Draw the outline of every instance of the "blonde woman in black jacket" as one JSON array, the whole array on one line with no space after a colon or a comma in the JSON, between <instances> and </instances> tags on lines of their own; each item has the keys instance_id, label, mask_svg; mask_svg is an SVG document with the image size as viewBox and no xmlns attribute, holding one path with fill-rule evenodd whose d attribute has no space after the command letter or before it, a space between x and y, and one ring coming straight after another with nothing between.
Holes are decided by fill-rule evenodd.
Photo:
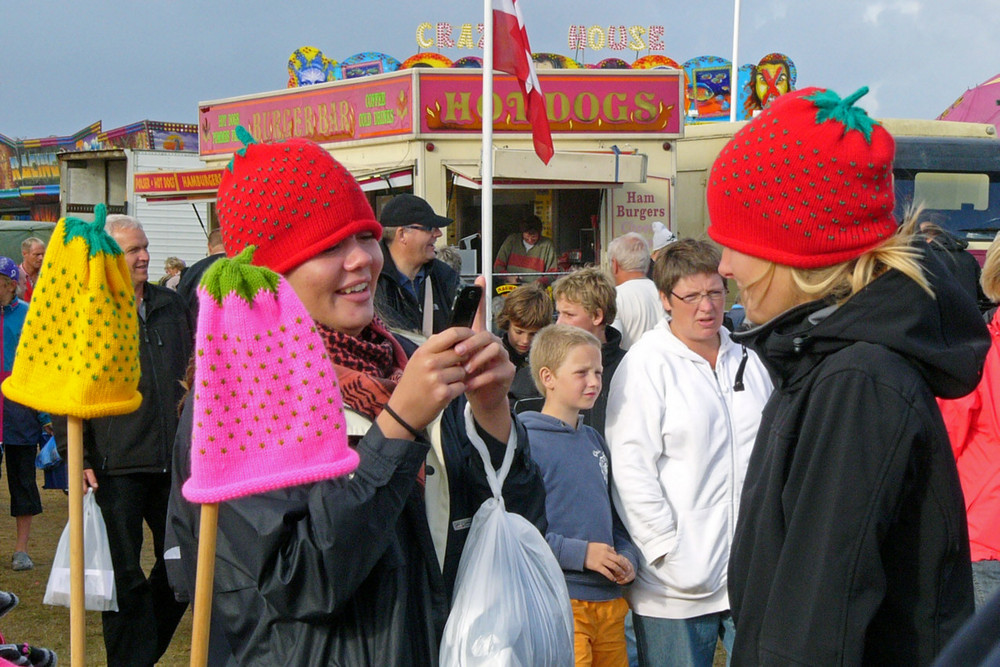
<instances>
[{"instance_id":1,"label":"blonde woman in black jacket","mask_svg":"<svg viewBox=\"0 0 1000 667\"><path fill-rule=\"evenodd\" d=\"M729 589L736 629L732 665L823 664L928 665L974 609L963 499L949 443L934 397L959 397L976 387L989 341L975 304L934 257L912 238L912 223L899 235L893 214L892 137L854 103L867 89L841 100L833 91L812 88L783 96L734 136L714 164L709 183L710 236L724 247L720 272L737 283L752 329L734 337L756 350L774 378L775 390L765 409L746 478L730 562Z\"/></svg>"}]
</instances>

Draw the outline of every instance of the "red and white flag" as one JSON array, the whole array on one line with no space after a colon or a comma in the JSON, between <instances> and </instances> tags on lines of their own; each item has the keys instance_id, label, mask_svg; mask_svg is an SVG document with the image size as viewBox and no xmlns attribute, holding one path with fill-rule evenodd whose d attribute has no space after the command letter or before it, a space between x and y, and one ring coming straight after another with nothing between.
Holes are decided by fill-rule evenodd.
<instances>
[{"instance_id":1,"label":"red and white flag","mask_svg":"<svg viewBox=\"0 0 1000 667\"><path fill-rule=\"evenodd\" d=\"M525 99L528 119L531 124L535 151L539 158L547 165L554 151L545 105L545 100L541 91L531 55L531 50L517 0L492 0L494 26L493 31L494 69L514 75L517 79Z\"/></svg>"}]
</instances>

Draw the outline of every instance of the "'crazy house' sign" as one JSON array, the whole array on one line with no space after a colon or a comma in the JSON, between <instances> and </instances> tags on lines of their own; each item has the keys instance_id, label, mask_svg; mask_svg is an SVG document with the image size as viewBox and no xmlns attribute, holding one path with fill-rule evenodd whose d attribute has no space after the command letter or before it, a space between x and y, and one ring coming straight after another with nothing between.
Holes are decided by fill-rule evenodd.
<instances>
[{"instance_id":1,"label":"'crazy house' sign","mask_svg":"<svg viewBox=\"0 0 1000 667\"><path fill-rule=\"evenodd\" d=\"M643 51L664 51L664 26L660 25L643 26L639 25L626 26L622 25L571 25L568 30L568 45L571 50L602 50L607 48L613 51L633 50L637 53ZM475 24L467 23L459 25L446 22L422 22L416 28L416 42L421 49L438 48L483 49L484 39L484 27L482 23Z\"/></svg>"}]
</instances>

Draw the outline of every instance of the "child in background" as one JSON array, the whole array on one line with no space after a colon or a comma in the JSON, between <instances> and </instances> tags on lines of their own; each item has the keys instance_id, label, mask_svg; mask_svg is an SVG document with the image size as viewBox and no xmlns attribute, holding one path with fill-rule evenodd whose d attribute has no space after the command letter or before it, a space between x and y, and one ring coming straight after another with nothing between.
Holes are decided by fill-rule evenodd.
<instances>
[{"instance_id":1,"label":"child in background","mask_svg":"<svg viewBox=\"0 0 1000 667\"><path fill-rule=\"evenodd\" d=\"M502 309L497 316L497 325L502 332L502 342L517 370L508 394L512 409L519 400L538 397L528 362L528 355L533 339L538 331L552 322L554 310L553 302L546 288L535 281L518 287L507 295ZM536 409L541 406L541 400L532 408Z\"/></svg>"},{"instance_id":2,"label":"child in background","mask_svg":"<svg viewBox=\"0 0 1000 667\"><path fill-rule=\"evenodd\" d=\"M603 377L601 389L593 408L585 413L585 423L593 428L604 438L608 395L612 378L626 352L621 348L622 334L610 325L617 316L616 289L613 281L609 275L597 267L585 267L560 278L553 286L552 292L556 307L558 323L583 328L599 340Z\"/></svg>"},{"instance_id":3,"label":"child in background","mask_svg":"<svg viewBox=\"0 0 1000 667\"><path fill-rule=\"evenodd\" d=\"M541 470L546 491L547 540L563 570L574 613L576 665L627 665L624 619L628 609L621 588L634 580L638 555L610 500L610 461L604 440L594 429L583 424L580 412L592 407L600 391L602 370L600 342L591 334L577 327L555 324L540 330L531 346L530 359L531 376L546 399L541 412L526 412L518 416L528 432L533 458Z\"/></svg>"}]
</instances>

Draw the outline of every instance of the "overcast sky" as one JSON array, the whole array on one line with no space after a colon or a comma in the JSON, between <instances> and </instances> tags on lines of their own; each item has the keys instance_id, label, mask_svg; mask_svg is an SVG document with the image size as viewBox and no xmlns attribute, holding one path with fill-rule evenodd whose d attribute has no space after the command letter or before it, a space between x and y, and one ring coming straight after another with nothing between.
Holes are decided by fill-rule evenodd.
<instances>
[{"instance_id":1,"label":"overcast sky","mask_svg":"<svg viewBox=\"0 0 1000 667\"><path fill-rule=\"evenodd\" d=\"M483 3L468 0L287 2L196 0L117 0L64 2L0 0L0 133L15 139L69 135L100 119L105 131L143 119L195 123L198 102L285 88L289 55L299 46L312 45L337 62L361 51L382 51L402 61L417 52L416 31L420 23L476 24L482 20ZM743 0L738 63L754 63L775 50L791 57L798 71L797 87L821 85L845 95L866 84L873 90L861 103L873 116L935 118L965 90L1000 72L1000 0L880 0ZM705 0L683 3L672 0L634 0L623 5L605 0L520 0L533 50L569 54L569 26L665 26L663 54L681 62L703 54L732 58L733 0ZM606 49L586 52L587 63L614 56L634 59L633 51L616 52ZM453 59L480 52L453 48L441 52Z\"/></svg>"}]
</instances>

